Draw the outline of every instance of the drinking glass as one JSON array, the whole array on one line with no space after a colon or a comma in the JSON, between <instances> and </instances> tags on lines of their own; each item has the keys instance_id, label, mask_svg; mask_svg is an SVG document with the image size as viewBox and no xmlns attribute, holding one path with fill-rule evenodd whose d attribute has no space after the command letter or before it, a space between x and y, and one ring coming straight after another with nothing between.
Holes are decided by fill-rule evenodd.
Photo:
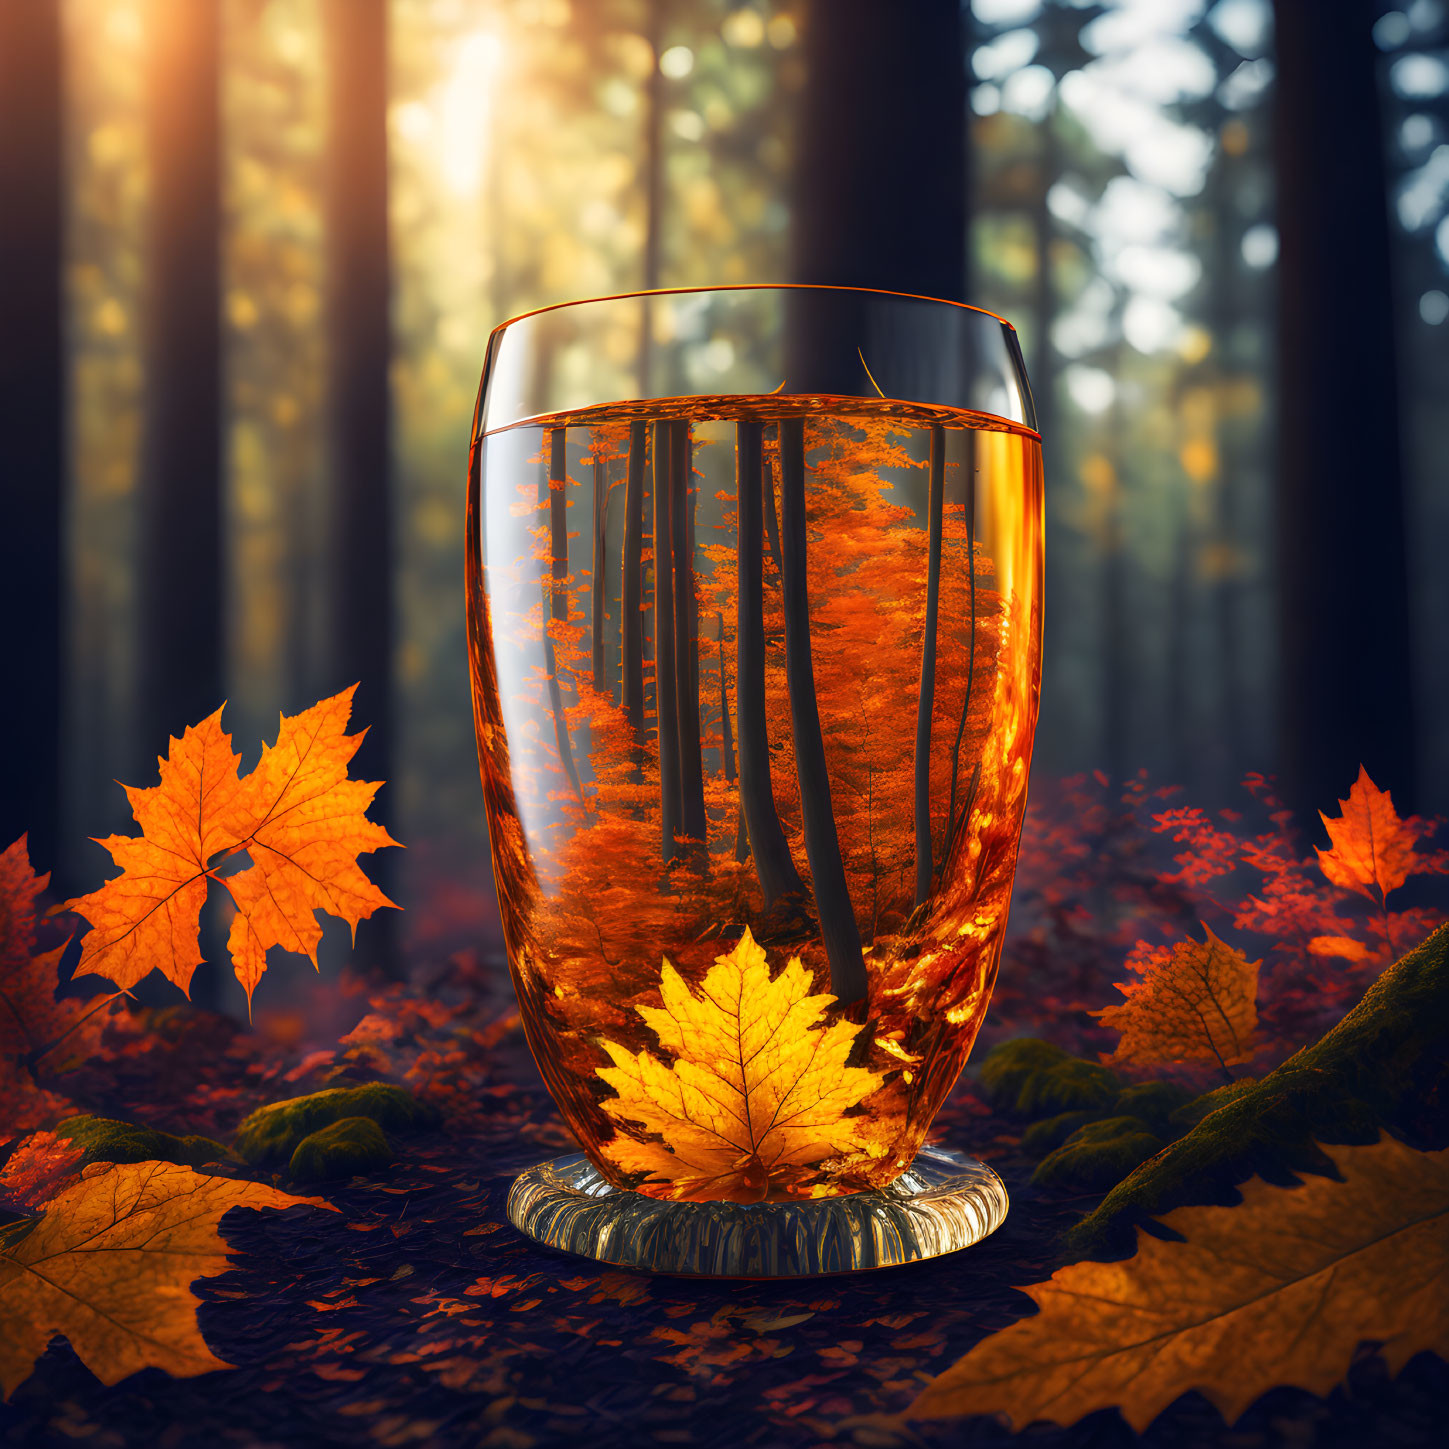
<instances>
[{"instance_id":1,"label":"drinking glass","mask_svg":"<svg viewBox=\"0 0 1449 1449\"><path fill-rule=\"evenodd\" d=\"M880 1266L962 1248L996 1227L1007 1209L1001 1181L983 1165L925 1142L934 1117L965 1063L989 1002L1006 923L1039 694L1043 477L1033 406L1014 329L994 314L949 302L863 289L770 286L658 292L572 303L514 318L491 334L473 430L467 512L467 602L472 698L501 922L524 1029L543 1077L582 1151L523 1173L509 1195L510 1220L538 1240L615 1263L678 1272L770 1276Z\"/></svg>"}]
</instances>

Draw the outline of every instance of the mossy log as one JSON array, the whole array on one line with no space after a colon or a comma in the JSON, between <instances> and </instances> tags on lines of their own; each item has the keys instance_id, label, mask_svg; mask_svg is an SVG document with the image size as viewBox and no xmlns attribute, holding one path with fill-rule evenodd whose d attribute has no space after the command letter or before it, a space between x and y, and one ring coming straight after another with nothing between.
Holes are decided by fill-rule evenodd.
<instances>
[{"instance_id":1,"label":"mossy log","mask_svg":"<svg viewBox=\"0 0 1449 1449\"><path fill-rule=\"evenodd\" d=\"M1374 1141L1384 1128L1419 1149L1449 1147L1449 926L1444 927L1382 974L1353 1009L1316 1044L1301 1051L1257 1083L1223 1090L1223 1104L1204 1117L1190 1132L1141 1165L1109 1193L1097 1210L1069 1233L1063 1244L1071 1259L1121 1257L1134 1251L1136 1226L1181 1205L1236 1202L1236 1186L1256 1175L1278 1184L1293 1184L1299 1171L1333 1173L1332 1164L1314 1142L1355 1143Z\"/></svg>"},{"instance_id":2,"label":"mossy log","mask_svg":"<svg viewBox=\"0 0 1449 1449\"><path fill-rule=\"evenodd\" d=\"M1164 1143L1144 1120L1131 1116L1114 1116L1082 1125L1040 1163L1032 1177L1032 1185L1083 1192L1100 1192L1110 1187L1161 1149Z\"/></svg>"}]
</instances>

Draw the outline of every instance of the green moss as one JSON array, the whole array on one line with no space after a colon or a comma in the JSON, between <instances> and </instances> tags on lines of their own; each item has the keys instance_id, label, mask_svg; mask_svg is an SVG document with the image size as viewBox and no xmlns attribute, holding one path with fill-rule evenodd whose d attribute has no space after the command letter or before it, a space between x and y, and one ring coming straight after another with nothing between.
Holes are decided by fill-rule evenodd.
<instances>
[{"instance_id":1,"label":"green moss","mask_svg":"<svg viewBox=\"0 0 1449 1449\"><path fill-rule=\"evenodd\" d=\"M1027 1080L1033 1075L1067 1059L1067 1054L1060 1048L1037 1038L1019 1038L997 1045L982 1061L979 1078L985 1097L995 1111L1015 1113L1018 1099Z\"/></svg>"},{"instance_id":2,"label":"green moss","mask_svg":"<svg viewBox=\"0 0 1449 1449\"><path fill-rule=\"evenodd\" d=\"M1191 1099L1174 1111L1171 1120L1176 1129L1175 1136L1195 1126L1212 1112L1234 1100L1257 1085L1256 1079L1248 1077L1221 1086L1200 1096Z\"/></svg>"},{"instance_id":3,"label":"green moss","mask_svg":"<svg viewBox=\"0 0 1449 1449\"><path fill-rule=\"evenodd\" d=\"M1033 1120L1052 1117L1068 1111L1107 1108L1121 1087L1115 1074L1099 1064L1072 1057L1054 1045L1034 1038L1019 1038L996 1047L983 1061L979 1080L991 1107L1003 1114Z\"/></svg>"},{"instance_id":4,"label":"green moss","mask_svg":"<svg viewBox=\"0 0 1449 1449\"><path fill-rule=\"evenodd\" d=\"M1134 1249L1136 1224L1181 1205L1230 1200L1235 1187L1256 1174L1276 1183L1291 1183L1300 1171L1331 1171L1331 1164L1314 1142L1370 1142L1385 1128L1424 1150L1449 1147L1449 929L1446 925L1383 974L1337 1026L1260 1081L1239 1087L1177 1142L1116 1185L1096 1211L1070 1232L1063 1247L1075 1258L1123 1256Z\"/></svg>"},{"instance_id":5,"label":"green moss","mask_svg":"<svg viewBox=\"0 0 1449 1449\"><path fill-rule=\"evenodd\" d=\"M322 1182L376 1171L392 1163L394 1155L386 1136L375 1120L364 1115L340 1119L304 1138L291 1156L287 1175L297 1182Z\"/></svg>"},{"instance_id":6,"label":"green moss","mask_svg":"<svg viewBox=\"0 0 1449 1449\"><path fill-rule=\"evenodd\" d=\"M302 1140L323 1128L347 1118L366 1118L391 1132L404 1134L434 1125L438 1119L436 1111L402 1087L375 1082L360 1087L334 1088L262 1107L245 1119L236 1133L235 1150L246 1162L260 1166L277 1166L289 1162Z\"/></svg>"},{"instance_id":7,"label":"green moss","mask_svg":"<svg viewBox=\"0 0 1449 1449\"><path fill-rule=\"evenodd\" d=\"M1178 1123L1176 1114L1195 1099L1189 1090L1173 1083L1158 1081L1149 1081L1126 1086L1118 1095L1112 1107L1114 1115L1137 1117L1147 1123L1155 1134L1165 1139L1175 1138L1190 1123Z\"/></svg>"},{"instance_id":8,"label":"green moss","mask_svg":"<svg viewBox=\"0 0 1449 1449\"><path fill-rule=\"evenodd\" d=\"M1023 1087L1017 1102L1017 1113L1032 1120L1072 1110L1104 1109L1110 1106L1118 1094L1121 1084L1114 1072L1099 1064L1071 1057L1029 1077Z\"/></svg>"},{"instance_id":9,"label":"green moss","mask_svg":"<svg viewBox=\"0 0 1449 1449\"><path fill-rule=\"evenodd\" d=\"M1080 1128L1089 1123L1100 1120L1102 1113L1096 1110L1084 1109L1060 1114L1037 1122L1028 1127L1022 1138L1022 1149L1032 1156L1043 1157L1058 1147Z\"/></svg>"},{"instance_id":10,"label":"green moss","mask_svg":"<svg viewBox=\"0 0 1449 1449\"><path fill-rule=\"evenodd\" d=\"M68 1139L85 1151L84 1163L103 1162L126 1164L147 1161L163 1161L194 1168L224 1159L230 1155L222 1145L208 1138L192 1135L181 1137L125 1122L81 1114L65 1120L56 1129L57 1139Z\"/></svg>"},{"instance_id":11,"label":"green moss","mask_svg":"<svg viewBox=\"0 0 1449 1449\"><path fill-rule=\"evenodd\" d=\"M1032 1184L1059 1190L1066 1189L1084 1192L1100 1192L1121 1181L1123 1177L1162 1149L1163 1141L1140 1119L1129 1116L1117 1116L1089 1123L1077 1129L1039 1165L1032 1177Z\"/></svg>"}]
</instances>

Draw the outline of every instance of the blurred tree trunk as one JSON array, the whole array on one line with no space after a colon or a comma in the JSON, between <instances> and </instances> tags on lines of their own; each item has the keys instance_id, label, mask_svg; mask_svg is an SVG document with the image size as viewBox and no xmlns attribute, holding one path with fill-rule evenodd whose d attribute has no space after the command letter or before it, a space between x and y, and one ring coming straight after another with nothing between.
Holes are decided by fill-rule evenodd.
<instances>
[{"instance_id":1,"label":"blurred tree trunk","mask_svg":"<svg viewBox=\"0 0 1449 1449\"><path fill-rule=\"evenodd\" d=\"M643 501L647 446L647 423L631 422L627 467L621 591L621 649L622 703L634 733L636 744L643 746L644 735L642 543L643 525Z\"/></svg>"},{"instance_id":2,"label":"blurred tree trunk","mask_svg":"<svg viewBox=\"0 0 1449 1449\"><path fill-rule=\"evenodd\" d=\"M916 878L914 904L921 907L929 892L933 874L930 808L930 752L935 689L937 632L944 510L944 489L945 443L943 426L933 426L930 431L928 502L928 569L920 676L918 692L914 771L914 806Z\"/></svg>"},{"instance_id":3,"label":"blurred tree trunk","mask_svg":"<svg viewBox=\"0 0 1449 1449\"><path fill-rule=\"evenodd\" d=\"M388 199L387 176L387 0L325 0L323 12L327 100L325 249L327 273L326 321L328 348L326 403L330 539L329 620L332 683L336 688L359 682L355 719L369 730L352 768L357 778L389 780L393 778L393 549L392 544ZM398 968L392 912L381 912L358 930L357 959L395 975ZM381 792L373 813L391 827L395 789ZM376 856L367 868L386 891L393 871L389 860Z\"/></svg>"},{"instance_id":4,"label":"blurred tree trunk","mask_svg":"<svg viewBox=\"0 0 1449 1449\"><path fill-rule=\"evenodd\" d=\"M796 282L883 288L963 300L967 242L966 55L960 0L914 0L908 7L883 4L878 0L805 0L802 51L804 78L797 130L792 219L792 278Z\"/></svg>"},{"instance_id":5,"label":"blurred tree trunk","mask_svg":"<svg viewBox=\"0 0 1449 1449\"><path fill-rule=\"evenodd\" d=\"M645 197L645 227L640 288L646 292L659 288L661 269L661 221L663 202L663 147L664 79L659 67L659 59L662 52L665 15L665 0L648 0L645 37L649 47L650 71L645 85L643 178ZM640 395L647 398L654 394L653 315L651 298L645 297L641 302L638 366Z\"/></svg>"},{"instance_id":6,"label":"blurred tree trunk","mask_svg":"<svg viewBox=\"0 0 1449 1449\"><path fill-rule=\"evenodd\" d=\"M6 526L0 533L0 616L10 622L6 669L23 695L0 712L0 752L4 773L0 796L0 850L28 830L30 858L40 872L56 867L63 695L67 649L64 549L65 508L64 361L62 318L62 104L59 0L8 0L0 6L0 205L6 216L0 231L0 410Z\"/></svg>"},{"instance_id":7,"label":"blurred tree trunk","mask_svg":"<svg viewBox=\"0 0 1449 1449\"><path fill-rule=\"evenodd\" d=\"M566 428L556 428L549 431L549 463L546 481L541 485L539 505L549 518L549 564L548 605L543 618L543 648L548 692L557 748L561 765L570 787L581 806L585 803L568 727L557 664L556 645L551 630L552 623L568 624L568 593Z\"/></svg>"},{"instance_id":8,"label":"blurred tree trunk","mask_svg":"<svg viewBox=\"0 0 1449 1449\"><path fill-rule=\"evenodd\" d=\"M143 334L145 388L138 495L137 746L147 763L166 750L166 740L219 708L224 698L224 662L221 429L220 231L219 6L215 0L148 0L146 18L145 133L150 182Z\"/></svg>"},{"instance_id":9,"label":"blurred tree trunk","mask_svg":"<svg viewBox=\"0 0 1449 1449\"><path fill-rule=\"evenodd\" d=\"M661 856L667 863L677 857L676 837L682 832L675 629L675 593L673 575L673 475L676 435L684 426L671 420L653 423L653 538L656 702L661 808Z\"/></svg>"},{"instance_id":10,"label":"blurred tree trunk","mask_svg":"<svg viewBox=\"0 0 1449 1449\"><path fill-rule=\"evenodd\" d=\"M804 419L796 416L779 422L780 447L781 541L784 564L783 595L786 642L787 681L805 839L822 939L829 958L832 990L843 1007L866 996L867 982L858 928L847 885L835 821L814 683L807 573Z\"/></svg>"},{"instance_id":11,"label":"blurred tree trunk","mask_svg":"<svg viewBox=\"0 0 1449 1449\"><path fill-rule=\"evenodd\" d=\"M783 895L804 890L779 821L772 788L765 694L765 646L763 622L762 424L756 420L737 423L737 636L736 695L742 828L737 831L736 859L744 860L746 848L753 856L767 911Z\"/></svg>"},{"instance_id":12,"label":"blurred tree trunk","mask_svg":"<svg viewBox=\"0 0 1449 1449\"><path fill-rule=\"evenodd\" d=\"M1277 55L1275 156L1280 247L1277 269L1279 353L1277 540L1280 613L1280 777L1285 801L1306 824L1348 790L1361 762L1404 812L1414 807L1414 743L1403 485L1401 470L1387 200L1372 28L1379 12L1372 0L1343 0L1329 21L1314 0L1274 0Z\"/></svg>"},{"instance_id":13,"label":"blurred tree trunk","mask_svg":"<svg viewBox=\"0 0 1449 1449\"><path fill-rule=\"evenodd\" d=\"M612 696L612 688L607 675L604 630L606 619L606 513L608 486L606 464L598 454L601 450L595 445L595 455L592 464L591 634L591 671L595 690Z\"/></svg>"}]
</instances>

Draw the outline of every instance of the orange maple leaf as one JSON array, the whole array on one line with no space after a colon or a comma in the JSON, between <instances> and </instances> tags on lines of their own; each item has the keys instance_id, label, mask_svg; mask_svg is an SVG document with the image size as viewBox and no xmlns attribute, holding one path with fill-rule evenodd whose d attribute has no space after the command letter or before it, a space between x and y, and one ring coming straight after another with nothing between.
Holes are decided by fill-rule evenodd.
<instances>
[{"instance_id":1,"label":"orange maple leaf","mask_svg":"<svg viewBox=\"0 0 1449 1449\"><path fill-rule=\"evenodd\" d=\"M1087 1414L1114 1405L1139 1433L1180 1395L1196 1388L1232 1423L1264 1392L1287 1383L1324 1396L1342 1379L1361 1341L1376 1341L1392 1374L1421 1350L1449 1355L1449 1151L1419 1152L1387 1137L1372 1145L1323 1148L1341 1172L1341 1180L1313 1175L1291 1190L1255 1178L1243 1186L1240 1205L1179 1208L1161 1220L1187 1241L1166 1241L1142 1232L1133 1259L1111 1263L1082 1262L1061 1269L1048 1281L1025 1289L1040 1311L988 1337L924 1388L905 1418L939 1418L973 1414L1006 1414L1017 1431L1039 1419L1070 1426Z\"/></svg>"},{"instance_id":2,"label":"orange maple leaf","mask_svg":"<svg viewBox=\"0 0 1449 1449\"><path fill-rule=\"evenodd\" d=\"M1415 850L1417 833L1396 815L1390 793L1378 790L1362 765L1347 799L1338 801L1343 814L1334 820L1319 812L1333 845L1328 850L1316 849L1321 869L1331 883L1375 899L1385 906L1387 895L1422 868Z\"/></svg>"},{"instance_id":3,"label":"orange maple leaf","mask_svg":"<svg viewBox=\"0 0 1449 1449\"><path fill-rule=\"evenodd\" d=\"M1259 962L1249 962L1243 952L1228 946L1204 925L1205 942L1189 939L1148 954L1140 982L1117 983L1127 1000L1090 1014L1123 1035L1109 1061L1119 1065L1142 1065L1178 1061L1215 1061L1223 1068L1250 1059L1257 1022L1256 1002Z\"/></svg>"},{"instance_id":4,"label":"orange maple leaf","mask_svg":"<svg viewBox=\"0 0 1449 1449\"><path fill-rule=\"evenodd\" d=\"M49 878L33 873L24 836L0 853L0 1099L4 1104L0 1141L10 1132L35 1128L66 1110L68 1100L41 1087L37 1076L62 1071L96 1054L105 1022L105 1009L116 997L108 995L96 1000L57 998L58 968L66 944L39 952L36 903Z\"/></svg>"},{"instance_id":5,"label":"orange maple leaf","mask_svg":"<svg viewBox=\"0 0 1449 1449\"><path fill-rule=\"evenodd\" d=\"M238 907L227 942L236 974L250 1000L272 944L308 955L314 964L322 931L314 913L318 908L355 925L391 902L360 870L356 855L397 844L383 827L365 816L381 783L348 780L346 768L364 736L344 734L356 685L293 717L282 716L276 745L266 746L256 770L241 778L230 736L221 728L221 709L170 742L169 754L159 761L160 784L149 788L125 787L142 834L101 840L123 872L93 893L65 903L90 923L77 973L96 971L126 989L156 968L186 993L199 962L199 918L211 879L220 879ZM216 875L220 865L246 851L250 867L226 878Z\"/></svg>"},{"instance_id":6,"label":"orange maple leaf","mask_svg":"<svg viewBox=\"0 0 1449 1449\"><path fill-rule=\"evenodd\" d=\"M747 928L733 952L717 958L695 994L666 958L661 977L662 1008L636 1008L674 1060L668 1064L646 1049L636 1054L611 1040L600 1043L616 1065L597 1072L619 1095L602 1105L620 1124L637 1124L649 1138L621 1135L603 1149L621 1172L646 1174L642 1192L679 1199L757 1201L771 1195L807 1196L824 1160L859 1153L877 1157L885 1151L870 1136L871 1118L846 1115L882 1084L883 1075L846 1064L860 1028L847 1021L823 1022L831 995L811 995L812 976L795 957L771 980L765 954Z\"/></svg>"},{"instance_id":7,"label":"orange maple leaf","mask_svg":"<svg viewBox=\"0 0 1449 1449\"><path fill-rule=\"evenodd\" d=\"M1360 962L1369 959L1371 953L1366 945L1354 938L1342 935L1316 935L1308 941L1308 950L1310 954L1323 957L1336 957L1355 962Z\"/></svg>"}]
</instances>

